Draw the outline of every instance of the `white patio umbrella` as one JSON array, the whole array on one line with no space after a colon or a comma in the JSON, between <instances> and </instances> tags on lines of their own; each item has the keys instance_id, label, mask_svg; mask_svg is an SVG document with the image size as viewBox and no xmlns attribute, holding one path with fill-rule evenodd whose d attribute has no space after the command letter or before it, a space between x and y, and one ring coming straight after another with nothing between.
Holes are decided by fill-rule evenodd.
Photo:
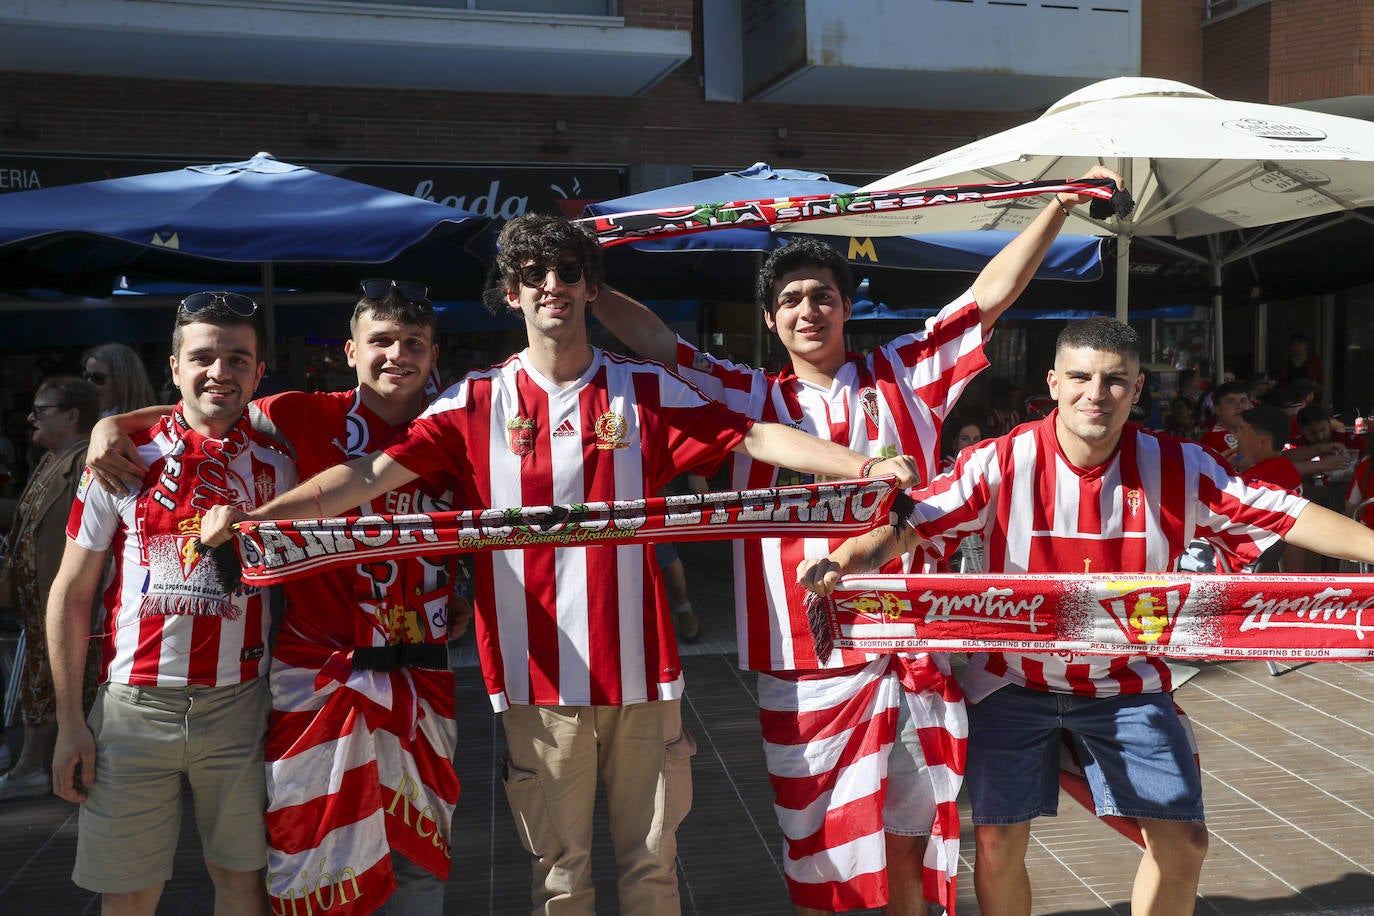
<instances>
[{"instance_id":1,"label":"white patio umbrella","mask_svg":"<svg viewBox=\"0 0 1374 916\"><path fill-rule=\"evenodd\" d=\"M1062 99L1037 119L932 158L871 183L866 189L936 186L986 181L1076 177L1099 163L1120 172L1138 205L1127 219L1091 220L1087 205L1075 208L1065 231L1117 236L1118 244L1116 303L1118 318L1126 318L1130 247L1133 237L1208 238L1208 257L1159 241L1151 242L1186 258L1209 263L1212 277L1219 372L1221 343L1221 272L1226 264L1331 224L1310 218L1338 212L1369 221L1354 209L1374 203L1374 123L1307 110L1224 100L1183 83L1161 79L1119 78L1093 84ZM792 232L865 235L928 233L972 229L1021 229L1045 206L1036 197L983 205L957 205L820 220L789 227ZM1257 233L1232 246L1225 245L1220 233L1292 222L1302 222Z\"/></svg>"}]
</instances>

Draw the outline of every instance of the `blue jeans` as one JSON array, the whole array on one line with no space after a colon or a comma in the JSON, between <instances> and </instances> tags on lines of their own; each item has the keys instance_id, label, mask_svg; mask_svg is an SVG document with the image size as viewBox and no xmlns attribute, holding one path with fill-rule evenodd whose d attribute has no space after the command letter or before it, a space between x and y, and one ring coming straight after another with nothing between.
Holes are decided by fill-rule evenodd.
<instances>
[{"instance_id":1,"label":"blue jeans","mask_svg":"<svg viewBox=\"0 0 1374 916\"><path fill-rule=\"evenodd\" d=\"M1168 694L1135 694L1100 698L1045 692L1008 684L967 709L969 729L967 780L975 825L999 825L1021 823L1057 813L1061 730L1071 733L1093 795L1097 814L1163 820L1200 822L1204 820L1200 775L1186 734Z\"/></svg>"}]
</instances>

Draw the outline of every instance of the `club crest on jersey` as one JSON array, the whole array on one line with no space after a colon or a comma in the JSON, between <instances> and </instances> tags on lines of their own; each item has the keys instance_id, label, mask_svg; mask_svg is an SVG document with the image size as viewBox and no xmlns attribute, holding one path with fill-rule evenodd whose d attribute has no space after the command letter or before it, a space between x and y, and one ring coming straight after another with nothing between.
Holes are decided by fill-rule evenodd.
<instances>
[{"instance_id":1,"label":"club crest on jersey","mask_svg":"<svg viewBox=\"0 0 1374 916\"><path fill-rule=\"evenodd\" d=\"M1167 644L1180 610L1187 601L1191 588L1190 584L1171 584L1163 580L1151 583L1104 583L1110 597L1099 598L1099 603L1110 615L1130 642L1147 646Z\"/></svg>"},{"instance_id":2,"label":"club crest on jersey","mask_svg":"<svg viewBox=\"0 0 1374 916\"><path fill-rule=\"evenodd\" d=\"M628 447L627 435L628 425L624 416L610 412L599 416L595 422L594 431L598 440L596 447L602 450L620 449Z\"/></svg>"},{"instance_id":3,"label":"club crest on jersey","mask_svg":"<svg viewBox=\"0 0 1374 916\"><path fill-rule=\"evenodd\" d=\"M258 471L254 478L254 484L257 495L257 501L259 505L271 500L275 492L275 480L272 474L264 468Z\"/></svg>"},{"instance_id":4,"label":"club crest on jersey","mask_svg":"<svg viewBox=\"0 0 1374 916\"><path fill-rule=\"evenodd\" d=\"M871 425L875 430L879 423L880 413L880 408L878 392L874 388L868 387L861 390L859 394L859 401L863 410Z\"/></svg>"},{"instance_id":5,"label":"club crest on jersey","mask_svg":"<svg viewBox=\"0 0 1374 916\"><path fill-rule=\"evenodd\" d=\"M712 365L710 358L704 353L698 351L694 354L692 364L693 368L700 371L707 372L711 371Z\"/></svg>"},{"instance_id":6,"label":"club crest on jersey","mask_svg":"<svg viewBox=\"0 0 1374 916\"><path fill-rule=\"evenodd\" d=\"M1124 498L1125 504L1130 515L1135 516L1139 511L1143 503L1143 492L1138 488L1132 488L1126 490Z\"/></svg>"},{"instance_id":7,"label":"club crest on jersey","mask_svg":"<svg viewBox=\"0 0 1374 916\"><path fill-rule=\"evenodd\" d=\"M534 447L534 433L535 425L533 420L521 417L516 417L507 421L508 437L510 450L515 456L524 457L533 453Z\"/></svg>"}]
</instances>

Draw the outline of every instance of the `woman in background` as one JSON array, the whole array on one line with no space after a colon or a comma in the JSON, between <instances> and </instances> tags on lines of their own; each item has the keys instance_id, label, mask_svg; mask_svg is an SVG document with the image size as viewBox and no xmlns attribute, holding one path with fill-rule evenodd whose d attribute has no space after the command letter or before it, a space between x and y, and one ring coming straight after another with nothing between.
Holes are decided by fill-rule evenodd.
<instances>
[{"instance_id":1,"label":"woman in background","mask_svg":"<svg viewBox=\"0 0 1374 916\"><path fill-rule=\"evenodd\" d=\"M83 378L98 388L100 401L100 413L102 417L138 409L158 403L141 359L133 349L121 343L105 343L87 350L81 361Z\"/></svg>"},{"instance_id":2,"label":"woman in background","mask_svg":"<svg viewBox=\"0 0 1374 916\"><path fill-rule=\"evenodd\" d=\"M47 762L56 736L54 692L46 642L45 612L50 588L65 549L65 526L82 476L89 433L99 417L99 393L95 385L74 377L55 377L43 381L37 389L29 416L35 444L47 449L17 500L0 500L0 531L4 531L10 547L0 579L0 605L18 610L25 636L21 697L25 728L22 748L13 769L0 777L0 800L47 794L52 786ZM98 646L91 646L85 683L91 688L97 679L93 666L98 660ZM88 689L88 700L93 699L94 689Z\"/></svg>"}]
</instances>

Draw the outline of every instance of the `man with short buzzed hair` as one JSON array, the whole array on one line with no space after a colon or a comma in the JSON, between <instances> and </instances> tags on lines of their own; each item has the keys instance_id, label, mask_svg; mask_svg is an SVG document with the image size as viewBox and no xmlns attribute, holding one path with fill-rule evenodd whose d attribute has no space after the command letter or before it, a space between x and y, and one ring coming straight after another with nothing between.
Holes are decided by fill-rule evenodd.
<instances>
[{"instance_id":1,"label":"man with short buzzed hair","mask_svg":"<svg viewBox=\"0 0 1374 916\"><path fill-rule=\"evenodd\" d=\"M917 516L900 537L889 530L852 538L825 558L802 563L797 580L823 595L834 590L842 574L863 572L918 546L946 555L967 534L978 533L985 539L985 569L991 573L1165 572L1193 537L1203 537L1234 558L1233 568L1253 561L1279 539L1346 559L1374 560L1374 531L1278 488L1248 485L1197 443L1147 431L1127 421L1143 387L1137 335L1128 325L1103 317L1074 322L1061 333L1046 381L1058 407L1049 416L965 451L952 470L912 492ZM1146 846L1131 895L1135 916L1191 915L1207 843L1199 769L1171 698L1170 670L1158 654L1107 655L983 652L971 654L964 680L970 727L967 775L976 836L975 889L985 916L1030 916L1032 899L1025 861L1033 819L1057 813L1060 731L1072 733L1099 814L1136 818Z\"/></svg>"}]
</instances>

